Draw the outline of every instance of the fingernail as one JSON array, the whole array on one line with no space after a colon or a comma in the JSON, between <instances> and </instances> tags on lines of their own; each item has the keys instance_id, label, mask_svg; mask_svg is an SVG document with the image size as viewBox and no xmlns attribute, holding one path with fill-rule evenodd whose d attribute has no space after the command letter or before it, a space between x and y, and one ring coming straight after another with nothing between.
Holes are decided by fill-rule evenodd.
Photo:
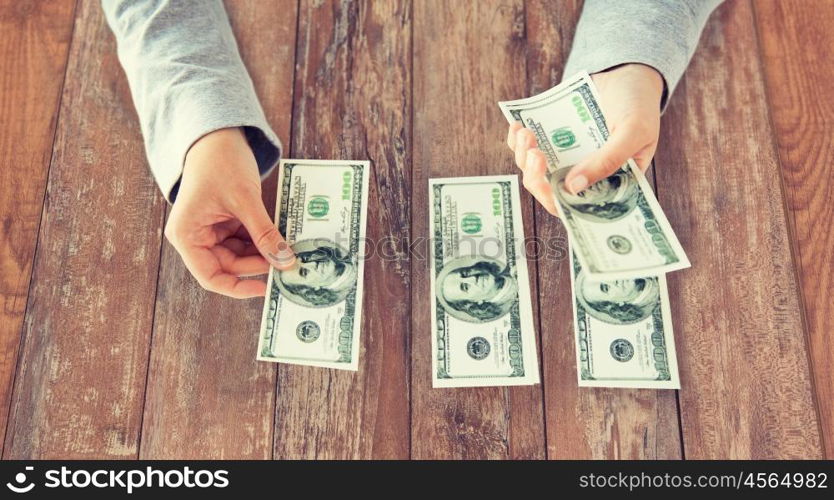
<instances>
[{"instance_id":1,"label":"fingernail","mask_svg":"<svg viewBox=\"0 0 834 500\"><path fill-rule=\"evenodd\" d=\"M589 182L586 176L579 174L571 181L569 185L569 189L573 194L577 194L583 190L588 187Z\"/></svg>"}]
</instances>

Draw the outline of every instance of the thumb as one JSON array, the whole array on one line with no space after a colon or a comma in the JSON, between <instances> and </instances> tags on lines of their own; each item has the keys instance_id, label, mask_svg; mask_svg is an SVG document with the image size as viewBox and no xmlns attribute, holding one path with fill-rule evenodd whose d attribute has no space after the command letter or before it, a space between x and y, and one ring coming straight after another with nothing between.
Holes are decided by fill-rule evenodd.
<instances>
[{"instance_id":1,"label":"thumb","mask_svg":"<svg viewBox=\"0 0 834 500\"><path fill-rule=\"evenodd\" d=\"M296 258L289 246L269 216L260 198L255 198L250 202L246 202L235 215L241 222L246 229L259 252L271 265L280 270L289 269L295 262Z\"/></svg>"},{"instance_id":2,"label":"thumb","mask_svg":"<svg viewBox=\"0 0 834 500\"><path fill-rule=\"evenodd\" d=\"M616 171L643 146L638 136L628 133L627 129L619 133L615 132L610 135L608 140L600 149L572 168L565 178L565 185L571 193L577 194L596 182L608 177Z\"/></svg>"}]
</instances>

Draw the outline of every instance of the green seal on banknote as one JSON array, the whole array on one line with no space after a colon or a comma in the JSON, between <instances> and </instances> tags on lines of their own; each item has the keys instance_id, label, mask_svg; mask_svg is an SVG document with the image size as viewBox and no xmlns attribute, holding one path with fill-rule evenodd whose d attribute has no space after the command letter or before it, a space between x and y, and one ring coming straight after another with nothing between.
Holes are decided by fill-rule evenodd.
<instances>
[{"instance_id":1,"label":"green seal on banknote","mask_svg":"<svg viewBox=\"0 0 834 500\"><path fill-rule=\"evenodd\" d=\"M482 222L480 217L476 214L469 213L463 216L461 220L461 229L464 233L471 234L475 234L481 231L482 226Z\"/></svg>"},{"instance_id":2,"label":"green seal on banknote","mask_svg":"<svg viewBox=\"0 0 834 500\"><path fill-rule=\"evenodd\" d=\"M560 150L565 150L574 146L576 142L576 136L570 127L564 126L554 130L551 134L551 140L556 147Z\"/></svg>"},{"instance_id":3,"label":"green seal on banknote","mask_svg":"<svg viewBox=\"0 0 834 500\"><path fill-rule=\"evenodd\" d=\"M311 217L318 218L324 217L328 213L329 209L329 204L326 198L322 197L314 197L308 202L307 209L308 213Z\"/></svg>"}]
</instances>

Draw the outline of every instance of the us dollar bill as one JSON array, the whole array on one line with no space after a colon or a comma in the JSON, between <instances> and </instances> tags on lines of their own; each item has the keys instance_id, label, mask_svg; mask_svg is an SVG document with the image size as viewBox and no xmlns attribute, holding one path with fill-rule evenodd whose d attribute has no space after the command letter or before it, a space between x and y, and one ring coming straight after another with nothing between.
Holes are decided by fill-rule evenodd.
<instances>
[{"instance_id":1,"label":"us dollar bill","mask_svg":"<svg viewBox=\"0 0 834 500\"><path fill-rule=\"evenodd\" d=\"M361 319L364 263L363 261L370 162L364 161L309 160L282 159L279 166L278 195L276 213L277 227L296 255L296 263L293 268L284 271L270 270L259 339L257 360L352 370L358 370L359 342Z\"/></svg>"},{"instance_id":2,"label":"us dollar bill","mask_svg":"<svg viewBox=\"0 0 834 500\"><path fill-rule=\"evenodd\" d=\"M680 384L665 275L600 281L585 272L573 251L571 251L574 322L576 343L578 386L667 389L680 389Z\"/></svg>"},{"instance_id":3,"label":"us dollar bill","mask_svg":"<svg viewBox=\"0 0 834 500\"><path fill-rule=\"evenodd\" d=\"M526 259L523 252L524 232L516 176L490 176L484 177L440 178L429 180L430 233L432 238L431 272L432 374L434 387L453 387L531 385L539 382L537 351Z\"/></svg>"},{"instance_id":4,"label":"us dollar bill","mask_svg":"<svg viewBox=\"0 0 834 500\"><path fill-rule=\"evenodd\" d=\"M611 176L574 195L565 188L564 179L570 169L602 146L609 134L595 87L588 73L582 73L541 94L516 101L498 102L508 122L520 122L534 133L538 146L547 158L548 174L557 209L566 227L584 271L598 278L609 278L655 275L690 267L690 262L642 172L631 159Z\"/></svg>"}]
</instances>

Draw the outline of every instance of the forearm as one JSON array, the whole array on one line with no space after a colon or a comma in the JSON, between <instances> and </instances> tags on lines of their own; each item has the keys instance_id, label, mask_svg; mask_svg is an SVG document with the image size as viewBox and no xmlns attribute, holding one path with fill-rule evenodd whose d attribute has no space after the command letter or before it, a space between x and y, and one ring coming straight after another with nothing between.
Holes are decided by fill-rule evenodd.
<instances>
[{"instance_id":1,"label":"forearm","mask_svg":"<svg viewBox=\"0 0 834 500\"><path fill-rule=\"evenodd\" d=\"M722 0L586 0L577 27L572 50L564 72L565 77L583 69L592 74L624 63L641 63L656 69L664 79L666 87L665 103L677 84L697 47L701 32L710 14Z\"/></svg>"},{"instance_id":2,"label":"forearm","mask_svg":"<svg viewBox=\"0 0 834 500\"><path fill-rule=\"evenodd\" d=\"M267 122L239 53L225 10L220 0L103 0L102 4L108 23L116 36L119 57L129 82L134 103L139 117L151 169L164 195L172 202L180 178L186 153L197 140L216 129L243 126L262 175L266 174L280 156L280 143Z\"/></svg>"}]
</instances>

